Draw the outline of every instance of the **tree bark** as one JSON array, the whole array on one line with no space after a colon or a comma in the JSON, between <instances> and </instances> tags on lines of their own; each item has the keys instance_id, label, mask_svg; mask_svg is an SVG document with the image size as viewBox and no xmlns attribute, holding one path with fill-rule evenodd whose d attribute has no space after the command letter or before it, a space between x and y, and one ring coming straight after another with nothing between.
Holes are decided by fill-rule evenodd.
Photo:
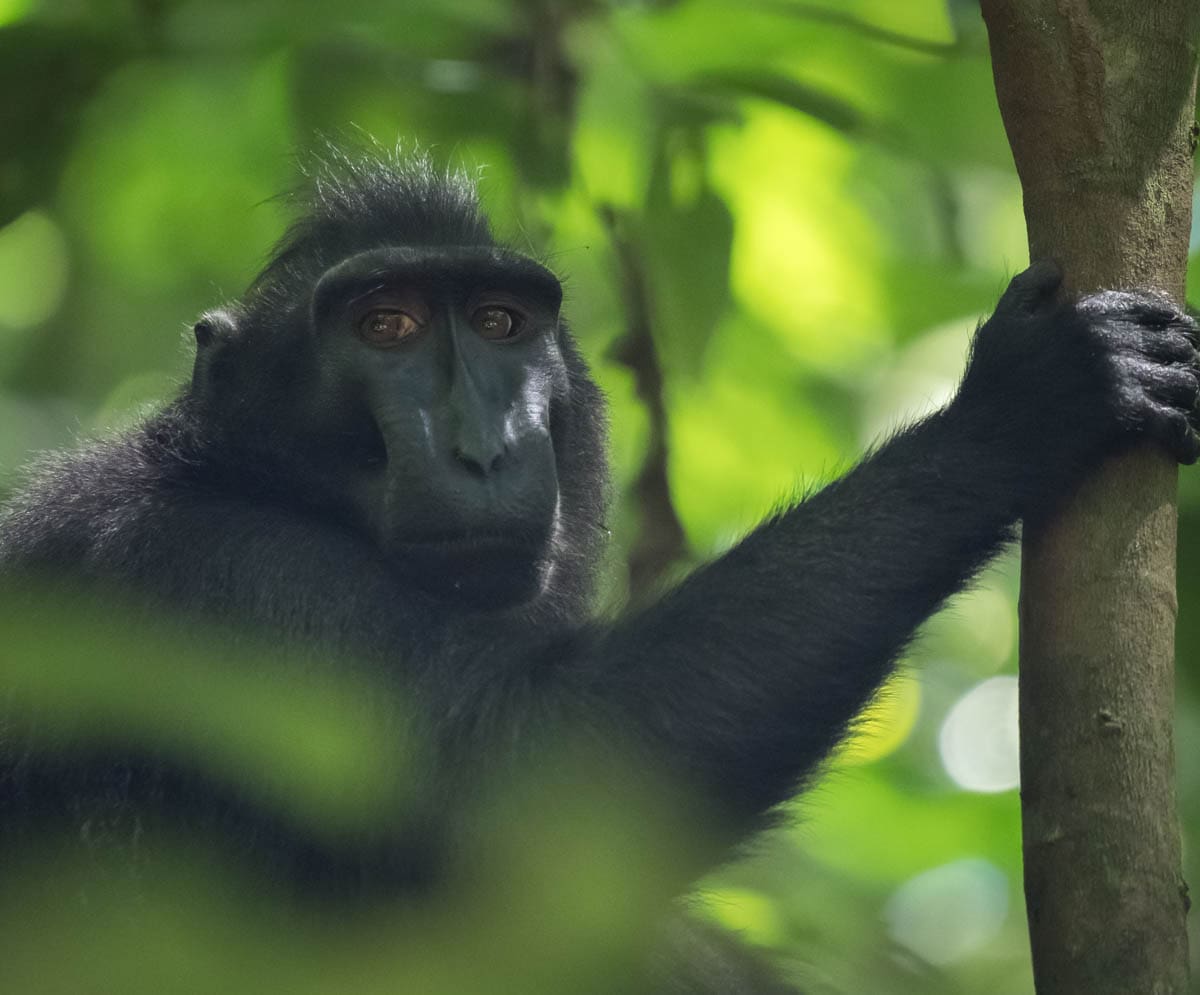
<instances>
[{"instance_id":1,"label":"tree bark","mask_svg":"<svg viewBox=\"0 0 1200 995\"><path fill-rule=\"evenodd\" d=\"M1175 594L1176 468L1162 452L1145 447L1108 462L1053 521L1025 522L1022 560L1020 694L1022 803L1026 898L1037 992L1049 994L1183 993L1187 987L1186 887L1181 876L1172 737ZM1058 259L1073 290L1155 286L1182 300L1191 219L1198 6L1193 0L983 0L999 103L1023 189L1031 258Z\"/></svg>"}]
</instances>

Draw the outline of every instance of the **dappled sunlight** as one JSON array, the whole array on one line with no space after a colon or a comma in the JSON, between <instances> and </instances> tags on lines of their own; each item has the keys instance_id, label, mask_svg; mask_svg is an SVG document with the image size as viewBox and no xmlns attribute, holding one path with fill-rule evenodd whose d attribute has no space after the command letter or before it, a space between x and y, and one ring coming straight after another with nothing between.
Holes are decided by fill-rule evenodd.
<instances>
[{"instance_id":1,"label":"dappled sunlight","mask_svg":"<svg viewBox=\"0 0 1200 995\"><path fill-rule=\"evenodd\" d=\"M978 684L959 699L944 720L938 737L939 751L946 773L965 790L987 793L1008 791L1020 786L1018 731L1018 679L1014 676L996 676Z\"/></svg>"},{"instance_id":2,"label":"dappled sunlight","mask_svg":"<svg viewBox=\"0 0 1200 995\"><path fill-rule=\"evenodd\" d=\"M777 110L748 109L746 126L736 132L721 132L714 146L712 175L738 217L732 259L732 286L742 308L777 332L797 363L831 372L852 369L891 341L883 321L884 309L871 275L879 260L879 238L861 204L848 195L846 181L857 153L852 145L826 127Z\"/></svg>"},{"instance_id":3,"label":"dappled sunlight","mask_svg":"<svg viewBox=\"0 0 1200 995\"><path fill-rule=\"evenodd\" d=\"M883 913L892 939L926 962L937 965L949 964L974 954L995 939L1004 923L1009 909L1009 883L1006 875L991 863L981 859L963 859L922 873L908 880L895 891L884 907Z\"/></svg>"}]
</instances>

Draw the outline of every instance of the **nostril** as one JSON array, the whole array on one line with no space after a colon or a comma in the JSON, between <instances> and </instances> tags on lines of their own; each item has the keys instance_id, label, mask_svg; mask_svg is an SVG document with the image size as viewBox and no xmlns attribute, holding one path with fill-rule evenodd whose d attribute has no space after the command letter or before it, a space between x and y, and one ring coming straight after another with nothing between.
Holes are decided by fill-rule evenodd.
<instances>
[{"instance_id":1,"label":"nostril","mask_svg":"<svg viewBox=\"0 0 1200 995\"><path fill-rule=\"evenodd\" d=\"M457 462L467 469L477 473L483 473L482 468L465 450L460 447L453 447L452 454L456 462Z\"/></svg>"},{"instance_id":2,"label":"nostril","mask_svg":"<svg viewBox=\"0 0 1200 995\"><path fill-rule=\"evenodd\" d=\"M351 447L355 457L361 465L368 468L381 466L387 462L387 451L385 439L379 426L374 420L370 420L362 429L351 438L346 440Z\"/></svg>"},{"instance_id":3,"label":"nostril","mask_svg":"<svg viewBox=\"0 0 1200 995\"><path fill-rule=\"evenodd\" d=\"M480 476L488 476L498 471L503 461L504 455L503 451L482 455L461 447L455 447L453 451L454 458L471 472Z\"/></svg>"}]
</instances>

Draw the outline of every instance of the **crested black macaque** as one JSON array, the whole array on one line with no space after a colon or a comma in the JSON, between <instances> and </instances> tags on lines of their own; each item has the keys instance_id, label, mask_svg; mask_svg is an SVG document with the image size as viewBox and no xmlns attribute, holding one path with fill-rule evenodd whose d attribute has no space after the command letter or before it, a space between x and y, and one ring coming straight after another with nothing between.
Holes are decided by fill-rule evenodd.
<instances>
[{"instance_id":1,"label":"crested black macaque","mask_svg":"<svg viewBox=\"0 0 1200 995\"><path fill-rule=\"evenodd\" d=\"M137 828L220 801L222 830L272 873L326 894L431 889L463 859L463 801L484 769L517 757L536 767L548 727L582 730L652 764L705 800L727 848L761 828L767 813L798 790L882 681L918 626L1007 543L1018 520L1045 512L1108 453L1148 440L1187 464L1198 458L1195 326L1172 302L1152 293L1108 292L1068 301L1055 266L1038 263L1014 279L976 336L959 390L946 407L888 439L843 477L760 525L736 546L650 605L609 620L590 613L592 583L608 531L604 402L566 326L560 283L548 268L496 242L469 180L433 169L427 160L377 155L321 167L304 213L242 298L197 322L194 377L176 400L129 433L41 463L0 523L0 576L55 575L124 592L154 612L244 627L286 646L361 660L417 709L429 740L426 810L385 846L346 853L202 778L192 782L160 757L112 760L47 759L0 738L0 815L5 823L67 829L87 818L90 793L138 811ZM677 973L629 989L679 992L776 990L752 970L703 952L683 956ZM681 891L707 867L697 862L663 889Z\"/></svg>"}]
</instances>

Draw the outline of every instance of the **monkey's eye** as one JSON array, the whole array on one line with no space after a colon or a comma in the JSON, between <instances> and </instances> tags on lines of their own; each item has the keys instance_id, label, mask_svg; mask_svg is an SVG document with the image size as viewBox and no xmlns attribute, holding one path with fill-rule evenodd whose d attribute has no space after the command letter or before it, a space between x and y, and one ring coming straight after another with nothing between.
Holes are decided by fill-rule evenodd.
<instances>
[{"instance_id":1,"label":"monkey's eye","mask_svg":"<svg viewBox=\"0 0 1200 995\"><path fill-rule=\"evenodd\" d=\"M359 325L359 335L368 344L384 347L393 346L421 330L422 326L413 316L403 311L387 309L377 309L368 313Z\"/></svg>"},{"instance_id":2,"label":"monkey's eye","mask_svg":"<svg viewBox=\"0 0 1200 995\"><path fill-rule=\"evenodd\" d=\"M523 316L509 309L495 306L486 306L477 310L472 316L472 325L481 337L491 340L499 340L512 338L519 334L524 322Z\"/></svg>"}]
</instances>

